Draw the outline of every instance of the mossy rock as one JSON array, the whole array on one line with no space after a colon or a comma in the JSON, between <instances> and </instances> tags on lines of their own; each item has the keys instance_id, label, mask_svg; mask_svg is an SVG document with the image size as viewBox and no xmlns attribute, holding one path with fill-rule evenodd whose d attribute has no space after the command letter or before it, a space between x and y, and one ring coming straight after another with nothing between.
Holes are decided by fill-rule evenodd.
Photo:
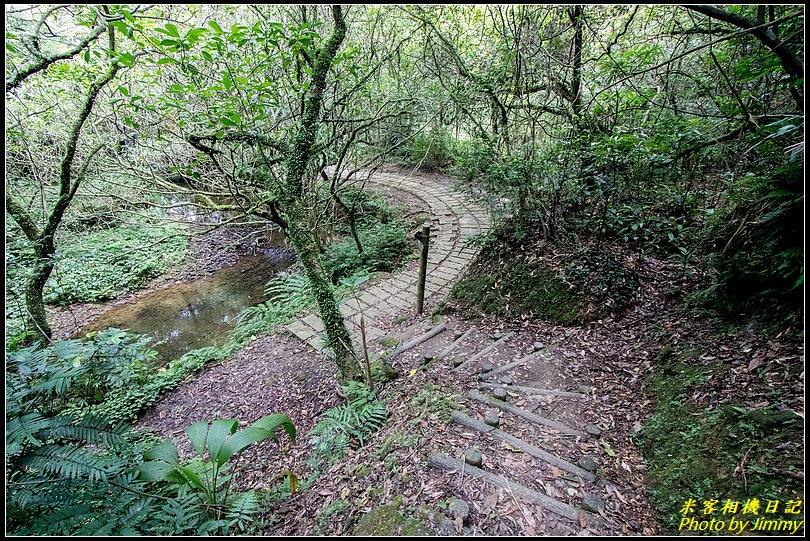
<instances>
[{"instance_id":1,"label":"mossy rock","mask_svg":"<svg viewBox=\"0 0 810 541\"><path fill-rule=\"evenodd\" d=\"M364 516L359 521L354 531L354 535L361 536L430 536L435 534L427 527L423 521L413 517L407 517L403 514L402 507L403 496L399 496L389 503L380 505L373 508Z\"/></svg>"}]
</instances>

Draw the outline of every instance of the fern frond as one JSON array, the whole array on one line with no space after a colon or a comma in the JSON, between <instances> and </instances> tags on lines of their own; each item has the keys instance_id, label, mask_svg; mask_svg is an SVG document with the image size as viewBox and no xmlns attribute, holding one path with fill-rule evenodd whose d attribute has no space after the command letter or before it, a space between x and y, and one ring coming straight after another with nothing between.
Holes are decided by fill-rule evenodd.
<instances>
[{"instance_id":1,"label":"fern frond","mask_svg":"<svg viewBox=\"0 0 810 541\"><path fill-rule=\"evenodd\" d=\"M93 503L83 502L78 504L70 505L45 512L35 518L29 527L19 532L24 535L30 533L32 534L54 536L63 535L70 535L78 527L93 519L99 512L98 506Z\"/></svg>"},{"instance_id":2,"label":"fern frond","mask_svg":"<svg viewBox=\"0 0 810 541\"><path fill-rule=\"evenodd\" d=\"M55 423L51 431L51 437L58 439L72 440L101 445L109 445L123 442L130 427L122 422L112 426L102 417L91 414L87 414L74 423L70 418L62 416L56 418L59 422Z\"/></svg>"},{"instance_id":3,"label":"fern frond","mask_svg":"<svg viewBox=\"0 0 810 541\"><path fill-rule=\"evenodd\" d=\"M20 461L21 466L27 469L39 471L46 475L69 479L86 478L92 480L101 480L106 479L111 470L109 460L101 456L81 448L71 445L55 445L42 446L36 449L30 454L24 457Z\"/></svg>"},{"instance_id":4,"label":"fern frond","mask_svg":"<svg viewBox=\"0 0 810 541\"><path fill-rule=\"evenodd\" d=\"M28 413L23 415L9 419L6 426L6 451L7 455L14 456L20 453L26 443L36 446L42 445L42 432L48 429L52 424L53 420L38 413Z\"/></svg>"}]
</instances>

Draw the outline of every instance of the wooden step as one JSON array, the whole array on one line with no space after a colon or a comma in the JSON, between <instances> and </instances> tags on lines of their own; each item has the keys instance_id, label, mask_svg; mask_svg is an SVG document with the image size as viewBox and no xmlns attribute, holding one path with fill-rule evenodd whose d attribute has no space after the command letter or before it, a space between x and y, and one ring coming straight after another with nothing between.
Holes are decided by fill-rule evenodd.
<instances>
[{"instance_id":1,"label":"wooden step","mask_svg":"<svg viewBox=\"0 0 810 541\"><path fill-rule=\"evenodd\" d=\"M502 401L492 399L475 390L468 391L467 396L473 399L488 405L494 406L519 416L534 423L555 429L561 433L586 438L587 436L584 432L564 425L558 422L535 414Z\"/></svg>"},{"instance_id":2,"label":"wooden step","mask_svg":"<svg viewBox=\"0 0 810 541\"><path fill-rule=\"evenodd\" d=\"M479 387L486 389L493 389L497 387L504 387L508 389L516 389L530 395L549 395L582 399L591 398L587 394L579 393L531 387L515 385L510 385L491 383L480 383Z\"/></svg>"},{"instance_id":3,"label":"wooden step","mask_svg":"<svg viewBox=\"0 0 810 541\"><path fill-rule=\"evenodd\" d=\"M462 364L452 370L457 373L464 366L481 358L488 353L516 334L514 331L512 331L505 335L489 346L462 363Z\"/></svg>"},{"instance_id":4,"label":"wooden step","mask_svg":"<svg viewBox=\"0 0 810 541\"><path fill-rule=\"evenodd\" d=\"M540 506L560 516L577 522L580 516L584 516L587 524L591 526L601 526L605 523L594 515L564 502L559 501L504 477L464 463L462 460L455 459L441 453L433 453L430 457L430 466L439 469L453 471L462 471L466 474L479 478L488 483L504 489L515 495Z\"/></svg>"},{"instance_id":5,"label":"wooden step","mask_svg":"<svg viewBox=\"0 0 810 541\"><path fill-rule=\"evenodd\" d=\"M472 327L440 353L434 358L438 361L440 361L447 357L474 329L474 327Z\"/></svg>"},{"instance_id":6,"label":"wooden step","mask_svg":"<svg viewBox=\"0 0 810 541\"><path fill-rule=\"evenodd\" d=\"M465 414L459 411L452 411L452 421L456 423L483 433L489 434L508 443L515 448L519 449L547 463L555 466L562 470L572 473L588 481L595 481L595 475L591 472L577 466L563 459L549 453L531 444L512 435L472 418Z\"/></svg>"}]
</instances>

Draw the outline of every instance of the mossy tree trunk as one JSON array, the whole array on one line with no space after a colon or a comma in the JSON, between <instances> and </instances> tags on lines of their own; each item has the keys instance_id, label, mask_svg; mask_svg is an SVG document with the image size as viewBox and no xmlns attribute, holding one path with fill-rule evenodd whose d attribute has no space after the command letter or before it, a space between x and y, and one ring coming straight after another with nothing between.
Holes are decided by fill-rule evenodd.
<instances>
[{"instance_id":1,"label":"mossy tree trunk","mask_svg":"<svg viewBox=\"0 0 810 541\"><path fill-rule=\"evenodd\" d=\"M346 381L355 377L360 370L353 351L351 340L342 315L337 306L333 287L321 264L316 235L310 228L304 198L304 182L320 123L320 113L327 76L338 50L346 35L346 26L341 6L332 6L334 31L317 55L303 115L292 142L288 155L280 205L288 234L311 285L326 332L328 346L334 351L339 380Z\"/></svg>"},{"instance_id":2,"label":"mossy tree trunk","mask_svg":"<svg viewBox=\"0 0 810 541\"><path fill-rule=\"evenodd\" d=\"M55 266L54 256L56 251L55 236L64 216L85 176L88 167L94 155L103 147L104 143L97 144L84 158L77 173L73 172L82 128L91 113L100 92L115 77L120 66L115 60L111 60L108 68L92 82L84 99L80 110L71 128L66 146L60 162L59 185L59 196L48 216L44 227L40 230L30 212L9 193L6 197L6 209L21 228L27 239L34 245L35 261L34 267L26 283L24 291L27 312L26 321L28 328L34 332L36 337L41 340L50 340L52 332L47 320L43 296L44 288ZM109 50L114 51L114 29L106 26L109 38Z\"/></svg>"}]
</instances>

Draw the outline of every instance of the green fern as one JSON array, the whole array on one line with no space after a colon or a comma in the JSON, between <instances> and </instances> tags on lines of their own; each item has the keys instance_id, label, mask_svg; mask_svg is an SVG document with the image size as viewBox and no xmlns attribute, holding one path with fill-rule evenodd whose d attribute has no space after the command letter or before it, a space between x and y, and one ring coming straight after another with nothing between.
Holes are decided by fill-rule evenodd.
<instances>
[{"instance_id":1,"label":"green fern","mask_svg":"<svg viewBox=\"0 0 810 541\"><path fill-rule=\"evenodd\" d=\"M20 459L20 466L27 469L38 471L47 476L70 479L85 478L95 481L106 479L113 469L111 462L102 456L73 445L66 445L54 444L40 447Z\"/></svg>"},{"instance_id":2,"label":"green fern","mask_svg":"<svg viewBox=\"0 0 810 541\"><path fill-rule=\"evenodd\" d=\"M387 419L388 411L386 406L376 398L376 394L368 389L363 383L353 381L343 388L347 400L346 404L327 410L309 434L313 452L309 464L318 469L325 461L330 465L345 456L353 439L361 446L365 445L368 438L382 427Z\"/></svg>"}]
</instances>

